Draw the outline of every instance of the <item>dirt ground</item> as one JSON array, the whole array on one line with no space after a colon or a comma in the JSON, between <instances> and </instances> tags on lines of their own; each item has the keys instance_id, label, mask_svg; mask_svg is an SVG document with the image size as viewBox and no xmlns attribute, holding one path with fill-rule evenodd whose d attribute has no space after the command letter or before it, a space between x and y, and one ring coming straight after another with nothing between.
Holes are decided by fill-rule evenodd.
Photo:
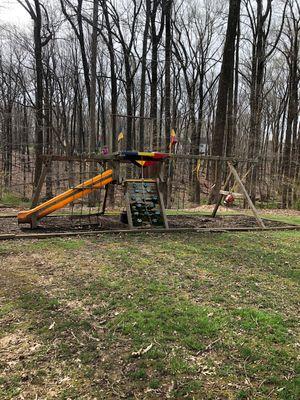
<instances>
[{"instance_id":1,"label":"dirt ground","mask_svg":"<svg viewBox=\"0 0 300 400\"><path fill-rule=\"evenodd\" d=\"M117 230L128 229L128 225L121 223L119 215L96 216L87 214L78 216L69 214L71 215L60 215L48 216L39 222L39 226L35 231L46 233L49 232L64 232L75 231L98 230ZM231 228L256 227L257 223L254 217L250 215L235 214L235 215L222 213L215 218L213 218L208 215L196 215L192 214L174 214L168 216L169 228ZM16 216L12 216L14 210L16 215L18 210L6 209L2 208L0 211L0 234L14 233L15 234L31 230L29 224L18 225ZM267 227L281 226L285 224L279 221L264 219L264 222ZM208 208L202 209L204 211L210 211ZM201 210L197 209L198 213Z\"/></svg>"}]
</instances>

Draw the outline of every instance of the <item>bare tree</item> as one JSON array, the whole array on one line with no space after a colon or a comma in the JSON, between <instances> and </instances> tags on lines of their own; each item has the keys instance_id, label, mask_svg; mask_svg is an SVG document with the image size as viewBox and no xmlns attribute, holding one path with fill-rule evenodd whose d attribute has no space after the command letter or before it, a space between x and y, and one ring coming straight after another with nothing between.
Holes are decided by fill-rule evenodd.
<instances>
[{"instance_id":1,"label":"bare tree","mask_svg":"<svg viewBox=\"0 0 300 400\"><path fill-rule=\"evenodd\" d=\"M286 3L283 12L282 21L280 29L274 42L270 45L268 42L268 38L271 32L272 4L273 0L268 0L264 9L262 0L256 0L256 14L251 1L247 0L246 5L250 21L253 38L252 45L251 76L250 87L250 127L248 147L248 156L251 160L260 154L261 134L262 113L263 105L263 94L265 73L265 69L267 61L271 56L275 50L280 37L284 19ZM256 193L258 173L257 167L255 165L251 173L247 178L247 183L251 193L250 193L253 203L256 199ZM252 164L248 164L249 169Z\"/></svg>"},{"instance_id":2,"label":"bare tree","mask_svg":"<svg viewBox=\"0 0 300 400\"><path fill-rule=\"evenodd\" d=\"M224 154L225 134L226 121L228 102L228 96L230 88L232 84L232 71L234 67L234 60L235 44L237 33L237 29L240 16L240 0L230 0L227 29L224 47L222 64L219 81L218 96L215 124L212 141L212 155L222 156ZM221 186L222 178L222 172L218 163L216 163L215 178L215 185L211 193L210 200L212 202L216 200Z\"/></svg>"},{"instance_id":3,"label":"bare tree","mask_svg":"<svg viewBox=\"0 0 300 400\"><path fill-rule=\"evenodd\" d=\"M50 31L46 37L42 37L42 7L46 11L44 7L41 4L39 0L18 0L19 4L28 12L34 23L34 52L35 58L36 80L36 96L35 103L36 117L35 140L35 153L36 157L35 174L34 185L36 186L38 182L42 167L42 163L40 156L43 152L43 77L42 48L52 39L52 34Z\"/></svg>"},{"instance_id":4,"label":"bare tree","mask_svg":"<svg viewBox=\"0 0 300 400\"><path fill-rule=\"evenodd\" d=\"M146 83L147 61L148 39L149 34L150 20L151 0L146 0L145 21L145 27L144 27L142 51L141 70L140 98L140 115L139 113L140 118L139 139L139 149L144 150L145 121L144 116L145 118L145 110L146 88Z\"/></svg>"},{"instance_id":5,"label":"bare tree","mask_svg":"<svg viewBox=\"0 0 300 400\"><path fill-rule=\"evenodd\" d=\"M297 150L299 107L299 82L300 78L299 63L300 17L300 6L298 0L291 0L288 2L289 14L286 20L287 29L286 32L286 39L288 42L285 46L284 52L288 67L288 90L287 94L288 98L288 106L285 136L285 140L283 156L283 178L282 201L282 206L285 208L292 206L293 201L292 190L292 185L295 174L297 177L297 168L295 168L297 161Z\"/></svg>"}]
</instances>

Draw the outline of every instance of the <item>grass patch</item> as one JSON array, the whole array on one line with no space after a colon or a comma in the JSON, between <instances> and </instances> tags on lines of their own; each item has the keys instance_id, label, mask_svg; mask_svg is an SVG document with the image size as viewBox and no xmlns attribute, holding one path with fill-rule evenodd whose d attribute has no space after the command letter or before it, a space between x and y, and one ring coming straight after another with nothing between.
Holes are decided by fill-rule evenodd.
<instances>
[{"instance_id":1,"label":"grass patch","mask_svg":"<svg viewBox=\"0 0 300 400\"><path fill-rule=\"evenodd\" d=\"M169 235L124 235L85 239L53 239L45 241L13 242L1 244L0 321L3 334L0 338L0 397L5 400L22 396L53 398L141 398L216 399L221 398L244 399L299 399L299 388L297 351L298 341L300 233L291 231L208 235L175 234Z\"/></svg>"},{"instance_id":2,"label":"grass patch","mask_svg":"<svg viewBox=\"0 0 300 400\"><path fill-rule=\"evenodd\" d=\"M287 336L287 324L280 315L276 315L268 312L251 308L247 308L245 309L235 310L233 314L237 323L239 327L248 332L251 333L251 332L257 335L264 335L264 340L273 342L278 343L285 343Z\"/></svg>"},{"instance_id":3,"label":"grass patch","mask_svg":"<svg viewBox=\"0 0 300 400\"><path fill-rule=\"evenodd\" d=\"M206 309L183 300L177 300L167 296L163 298L160 297L158 301L154 299L142 310L141 303L137 303L141 306L137 307L133 303L126 311L122 313L113 321L112 328L116 328L132 338L134 342L137 346L141 346L146 341L151 341L156 340L160 343L171 342L176 342L188 348L195 350L199 350L203 348L203 344L202 340L215 335L220 328L220 321L216 318L209 318L210 310Z\"/></svg>"},{"instance_id":4,"label":"grass patch","mask_svg":"<svg viewBox=\"0 0 300 400\"><path fill-rule=\"evenodd\" d=\"M261 216L266 218L283 222L290 224L300 225L300 216L295 215L291 216L286 215L270 215L266 214L268 215L263 215Z\"/></svg>"},{"instance_id":5,"label":"grass patch","mask_svg":"<svg viewBox=\"0 0 300 400\"><path fill-rule=\"evenodd\" d=\"M81 239L75 239L68 238L64 239L57 239L59 240L51 239L46 239L29 243L28 242L27 249L39 251L40 250L77 250L81 248L86 244L85 240Z\"/></svg>"},{"instance_id":6,"label":"grass patch","mask_svg":"<svg viewBox=\"0 0 300 400\"><path fill-rule=\"evenodd\" d=\"M5 206L18 207L22 207L26 208L30 206L30 200L28 199L24 199L19 195L9 192L4 192L1 199L0 198L1 203Z\"/></svg>"}]
</instances>

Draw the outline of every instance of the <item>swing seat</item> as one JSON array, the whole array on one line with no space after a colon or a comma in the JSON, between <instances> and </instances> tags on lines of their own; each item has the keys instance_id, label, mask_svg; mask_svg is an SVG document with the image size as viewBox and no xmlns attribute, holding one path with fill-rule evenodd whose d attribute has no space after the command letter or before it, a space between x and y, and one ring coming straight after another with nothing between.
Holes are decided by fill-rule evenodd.
<instances>
[{"instance_id":1,"label":"swing seat","mask_svg":"<svg viewBox=\"0 0 300 400\"><path fill-rule=\"evenodd\" d=\"M230 194L234 196L235 198L239 199L243 199L244 197L244 195L240 193L230 192L231 191L220 190L219 194L220 193L222 195L226 196Z\"/></svg>"}]
</instances>

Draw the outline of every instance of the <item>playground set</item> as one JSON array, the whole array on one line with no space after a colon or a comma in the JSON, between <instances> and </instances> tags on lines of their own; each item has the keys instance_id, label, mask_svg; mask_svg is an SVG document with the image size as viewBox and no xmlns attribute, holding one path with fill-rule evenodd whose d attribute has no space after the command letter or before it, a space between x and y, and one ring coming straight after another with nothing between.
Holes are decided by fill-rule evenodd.
<instances>
[{"instance_id":1,"label":"playground set","mask_svg":"<svg viewBox=\"0 0 300 400\"><path fill-rule=\"evenodd\" d=\"M105 215L109 185L122 185L126 208L120 215L120 222L130 230L141 229L160 229L169 230L169 224L165 209L163 191L164 184L163 169L164 163L172 157L170 153L151 152L123 151L117 153L105 155L99 158L99 162L104 162L110 167L103 172L45 202L38 204L41 191L48 168L53 160L63 158L59 156L43 156L44 166L34 195L31 209L19 212L17 216L18 224L29 224L31 229L37 229L41 219L77 200L90 195L105 186L105 193L101 215ZM220 192L219 197L212 214L212 218L216 217L218 209L221 204L230 205L237 198L244 198L249 204L259 228L266 228L265 224L258 214L256 209L249 196L245 187L232 162L228 161L229 174L226 180L224 187ZM140 171L138 179L128 179L122 175L120 168L121 163L131 163L137 166ZM243 193L232 193L229 189L229 185L233 178Z\"/></svg>"},{"instance_id":2,"label":"playground set","mask_svg":"<svg viewBox=\"0 0 300 400\"><path fill-rule=\"evenodd\" d=\"M21 211L17 216L19 224L29 223L32 229L38 228L38 221L50 214L83 197L87 196L105 186L106 190L103 206L101 214L105 213L107 198L109 184L113 184L122 185L124 189L124 195L126 206L126 211L121 214L121 222L128 225L130 229L137 227L162 227L168 230L168 224L164 206L163 198L160 186L160 180L159 176L149 176L149 171L157 171L157 168L151 168L167 158L169 154L154 152L131 152L127 151L104 157L112 167L102 173L84 182L49 200L38 205L27 211ZM140 167L142 172L140 179L126 179L121 176L119 165L123 162L130 162ZM52 160L50 159L44 167L34 197L34 203L38 202L39 196L46 174L46 170Z\"/></svg>"},{"instance_id":3,"label":"playground set","mask_svg":"<svg viewBox=\"0 0 300 400\"><path fill-rule=\"evenodd\" d=\"M239 160L227 157L218 157L203 155L188 155L156 152L120 151L115 153L90 156L75 156L45 154L41 156L42 164L41 174L33 195L30 208L14 214L0 215L0 239L35 238L99 234L111 232L183 232L187 231L200 232L213 232L273 229L299 229L299 226L290 225L260 217L248 193L244 184L248 171L249 160ZM213 163L221 168L224 176L228 173L213 210L204 213L193 212L197 205L191 198L195 186L186 186L187 181L192 185L198 184L203 196L208 194L212 187L207 183L205 171L211 171ZM237 213L217 213L221 205L231 209L237 199L241 199L243 206L247 204L253 215ZM51 177L53 188L58 195L47 196L47 185ZM193 180L188 177L191 172L195 174ZM168 214L164 204L168 204Z\"/></svg>"}]
</instances>

